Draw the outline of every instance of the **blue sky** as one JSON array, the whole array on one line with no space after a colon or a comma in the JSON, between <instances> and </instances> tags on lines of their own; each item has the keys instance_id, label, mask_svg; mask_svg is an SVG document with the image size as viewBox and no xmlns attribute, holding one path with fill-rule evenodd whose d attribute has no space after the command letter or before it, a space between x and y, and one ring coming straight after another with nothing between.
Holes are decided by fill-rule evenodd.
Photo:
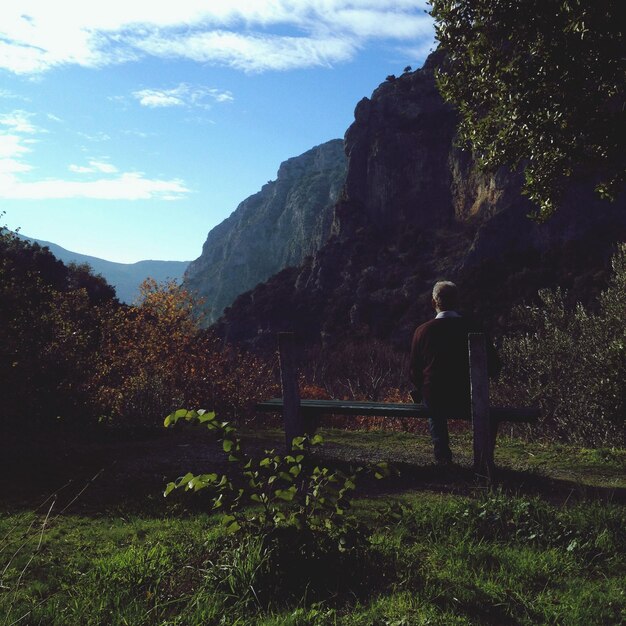
<instances>
[{"instance_id":1,"label":"blue sky","mask_svg":"<svg viewBox=\"0 0 626 626\"><path fill-rule=\"evenodd\" d=\"M209 230L228 216L240 202L275 177L280 162L343 134L353 119L354 105L374 90L390 73L399 74L407 64L419 68L433 45L433 25L425 1L409 0L107 0L4 0L0 5L0 211L6 211L2 222L32 237L48 240L75 251L115 261L132 262L143 259L188 260L198 257Z\"/></svg>"}]
</instances>

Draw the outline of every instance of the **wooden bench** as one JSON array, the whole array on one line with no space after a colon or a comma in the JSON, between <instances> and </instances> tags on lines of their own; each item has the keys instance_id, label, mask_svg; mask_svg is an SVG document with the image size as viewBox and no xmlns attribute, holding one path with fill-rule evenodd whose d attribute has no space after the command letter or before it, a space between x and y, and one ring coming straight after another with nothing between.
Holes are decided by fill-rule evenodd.
<instances>
[{"instance_id":1,"label":"wooden bench","mask_svg":"<svg viewBox=\"0 0 626 626\"><path fill-rule=\"evenodd\" d=\"M282 388L283 397L259 403L256 407L259 411L282 412L285 428L286 445L289 450L294 437L305 435L312 418L325 414L377 416L408 418L428 418L429 410L422 404L300 399L298 386L295 341L293 333L279 333L278 337ZM471 396L471 416L466 417L472 422L474 468L477 474L491 478L494 470L494 452L497 427L500 422L537 423L541 409L528 407L521 408L493 407L489 406L489 389L485 340L483 334L470 334L468 338Z\"/></svg>"}]
</instances>

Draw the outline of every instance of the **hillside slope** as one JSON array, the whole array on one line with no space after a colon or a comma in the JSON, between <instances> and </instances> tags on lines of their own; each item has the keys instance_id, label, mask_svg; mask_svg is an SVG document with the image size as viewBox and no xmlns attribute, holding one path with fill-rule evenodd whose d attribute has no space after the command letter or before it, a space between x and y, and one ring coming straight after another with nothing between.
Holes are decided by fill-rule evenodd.
<instances>
[{"instance_id":1,"label":"hillside slope","mask_svg":"<svg viewBox=\"0 0 626 626\"><path fill-rule=\"evenodd\" d=\"M173 261L145 260L130 264L118 263L70 251L54 243L23 236L27 240L49 248L56 257L64 263L88 264L95 274L100 274L115 288L118 299L122 302L130 304L134 302L139 294L139 286L146 278L151 277L158 281L174 280L180 283L189 262Z\"/></svg>"}]
</instances>

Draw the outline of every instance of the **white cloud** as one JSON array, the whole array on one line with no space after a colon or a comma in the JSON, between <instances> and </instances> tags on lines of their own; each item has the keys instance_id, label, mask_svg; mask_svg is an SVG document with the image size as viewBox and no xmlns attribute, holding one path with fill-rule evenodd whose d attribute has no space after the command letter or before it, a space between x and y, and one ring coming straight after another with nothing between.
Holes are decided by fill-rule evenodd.
<instances>
[{"instance_id":1,"label":"white cloud","mask_svg":"<svg viewBox=\"0 0 626 626\"><path fill-rule=\"evenodd\" d=\"M225 31L214 31L206 33L190 34L173 37L152 36L136 42L136 46L155 56L188 58L198 62L226 65L247 72L259 72L269 70L286 70L305 67L322 66L329 66L337 62L347 61L353 57L357 48L354 41L344 38L321 38L263 35L246 35Z\"/></svg>"},{"instance_id":2,"label":"white cloud","mask_svg":"<svg viewBox=\"0 0 626 626\"><path fill-rule=\"evenodd\" d=\"M138 172L124 173L114 178L99 179L92 181L72 181L57 179L49 179L33 182L24 182L9 173L4 174L0 171L0 198L15 200L85 199L114 200L148 200L152 199L175 200L179 199L190 192L181 179L166 180L146 178L143 173Z\"/></svg>"},{"instance_id":3,"label":"white cloud","mask_svg":"<svg viewBox=\"0 0 626 626\"><path fill-rule=\"evenodd\" d=\"M68 167L69 170L74 173L84 174L85 173L92 173L94 172L93 168L92 168L88 166L81 166L73 164L70 164Z\"/></svg>"},{"instance_id":4,"label":"white cloud","mask_svg":"<svg viewBox=\"0 0 626 626\"><path fill-rule=\"evenodd\" d=\"M96 180L67 180L55 178L40 180L25 180L22 175L34 169L24 159L32 150L31 145L38 141L32 135L45 132L31 123L32 114L22 111L14 111L10 113L0 114L0 199L25 200L67 199L76 198L111 200L137 200L152 199L173 200L180 199L190 192L183 181L179 179L168 180L148 178L141 172L127 172L119 173L118 168L104 157L88 159L87 165L71 165L67 168L73 173L82 175L89 174L97 176Z\"/></svg>"},{"instance_id":5,"label":"white cloud","mask_svg":"<svg viewBox=\"0 0 626 626\"><path fill-rule=\"evenodd\" d=\"M412 40L432 34L432 24L430 19L425 17L423 13L415 14L399 10L384 10L364 8L347 8L338 11L332 16L336 24L344 30L362 38L384 38L404 40Z\"/></svg>"},{"instance_id":6,"label":"white cloud","mask_svg":"<svg viewBox=\"0 0 626 626\"><path fill-rule=\"evenodd\" d=\"M10 99L27 101L28 100L25 96L16 94L8 90L0 88L0 98L5 99Z\"/></svg>"},{"instance_id":7,"label":"white cloud","mask_svg":"<svg viewBox=\"0 0 626 626\"><path fill-rule=\"evenodd\" d=\"M91 160L88 166L81 166L73 164L69 165L68 168L71 172L83 174L88 173L114 173L118 172L117 167L107 162Z\"/></svg>"},{"instance_id":8,"label":"white cloud","mask_svg":"<svg viewBox=\"0 0 626 626\"><path fill-rule=\"evenodd\" d=\"M143 105L151 108L185 106L193 106L208 107L205 100L209 99L219 103L230 102L234 100L231 92L213 88L201 87L194 87L182 82L177 87L170 89L144 89L132 93L133 97Z\"/></svg>"},{"instance_id":9,"label":"white cloud","mask_svg":"<svg viewBox=\"0 0 626 626\"><path fill-rule=\"evenodd\" d=\"M432 36L432 19L423 12L427 2L420 0L179 0L175 2L149 2L145 0L110 0L104 4L78 0L10 0L0 3L0 67L19 74L36 74L61 65L96 67L135 60L147 55L167 58L171 56L230 66L247 71L281 70L342 62L350 59L371 39L385 39L391 43L410 42Z\"/></svg>"},{"instance_id":10,"label":"white cloud","mask_svg":"<svg viewBox=\"0 0 626 626\"><path fill-rule=\"evenodd\" d=\"M106 132L99 131L95 133L88 133L78 132L77 134L82 137L92 142L105 142L110 140L112 138Z\"/></svg>"},{"instance_id":11,"label":"white cloud","mask_svg":"<svg viewBox=\"0 0 626 626\"><path fill-rule=\"evenodd\" d=\"M135 130L129 129L131 130L123 130L120 132L124 135L136 137L144 139L151 137L155 135L155 133Z\"/></svg>"},{"instance_id":12,"label":"white cloud","mask_svg":"<svg viewBox=\"0 0 626 626\"><path fill-rule=\"evenodd\" d=\"M33 115L24 111L17 110L9 113L0 114L0 126L5 126L9 128L14 132L33 134L39 131L31 122L30 119Z\"/></svg>"},{"instance_id":13,"label":"white cloud","mask_svg":"<svg viewBox=\"0 0 626 626\"><path fill-rule=\"evenodd\" d=\"M413 59L417 62L425 58L431 51L436 49L437 43L434 36L429 39L423 40L420 45L409 47L402 47L398 49L404 59Z\"/></svg>"},{"instance_id":14,"label":"white cloud","mask_svg":"<svg viewBox=\"0 0 626 626\"><path fill-rule=\"evenodd\" d=\"M30 148L25 145L27 142L20 135L0 133L0 158L11 158L18 157L18 158L31 151Z\"/></svg>"},{"instance_id":15,"label":"white cloud","mask_svg":"<svg viewBox=\"0 0 626 626\"><path fill-rule=\"evenodd\" d=\"M133 95L143 106L154 108L163 107L180 106L184 106L184 100L179 97L165 91L145 89L140 91L134 92Z\"/></svg>"},{"instance_id":16,"label":"white cloud","mask_svg":"<svg viewBox=\"0 0 626 626\"><path fill-rule=\"evenodd\" d=\"M27 164L15 159L11 158L0 158L0 176L4 174L11 174L30 171L33 168Z\"/></svg>"},{"instance_id":17,"label":"white cloud","mask_svg":"<svg viewBox=\"0 0 626 626\"><path fill-rule=\"evenodd\" d=\"M30 171L32 167L23 161L25 156L32 151L30 145L36 141L31 136L39 131L31 122L32 115L24 111L17 110L12 112L0 114L0 186L3 181L14 180L16 175L22 173Z\"/></svg>"}]
</instances>

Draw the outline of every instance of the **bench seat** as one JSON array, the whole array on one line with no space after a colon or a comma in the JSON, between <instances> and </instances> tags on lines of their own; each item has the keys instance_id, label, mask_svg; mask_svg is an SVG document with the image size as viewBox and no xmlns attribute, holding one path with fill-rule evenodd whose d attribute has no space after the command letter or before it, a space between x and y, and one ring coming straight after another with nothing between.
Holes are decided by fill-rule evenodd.
<instances>
[{"instance_id":1,"label":"bench seat","mask_svg":"<svg viewBox=\"0 0 626 626\"><path fill-rule=\"evenodd\" d=\"M333 415L379 416L401 418L426 418L430 415L428 409L424 404L369 402L334 400L300 399L300 411L307 416L314 416L326 414ZM528 407L523 408L489 407L490 419L500 422L536 423L540 416L540 409ZM283 408L283 398L274 398L257 404L256 409L260 411L271 412L281 412ZM470 416L460 416L456 419L470 420Z\"/></svg>"}]
</instances>

